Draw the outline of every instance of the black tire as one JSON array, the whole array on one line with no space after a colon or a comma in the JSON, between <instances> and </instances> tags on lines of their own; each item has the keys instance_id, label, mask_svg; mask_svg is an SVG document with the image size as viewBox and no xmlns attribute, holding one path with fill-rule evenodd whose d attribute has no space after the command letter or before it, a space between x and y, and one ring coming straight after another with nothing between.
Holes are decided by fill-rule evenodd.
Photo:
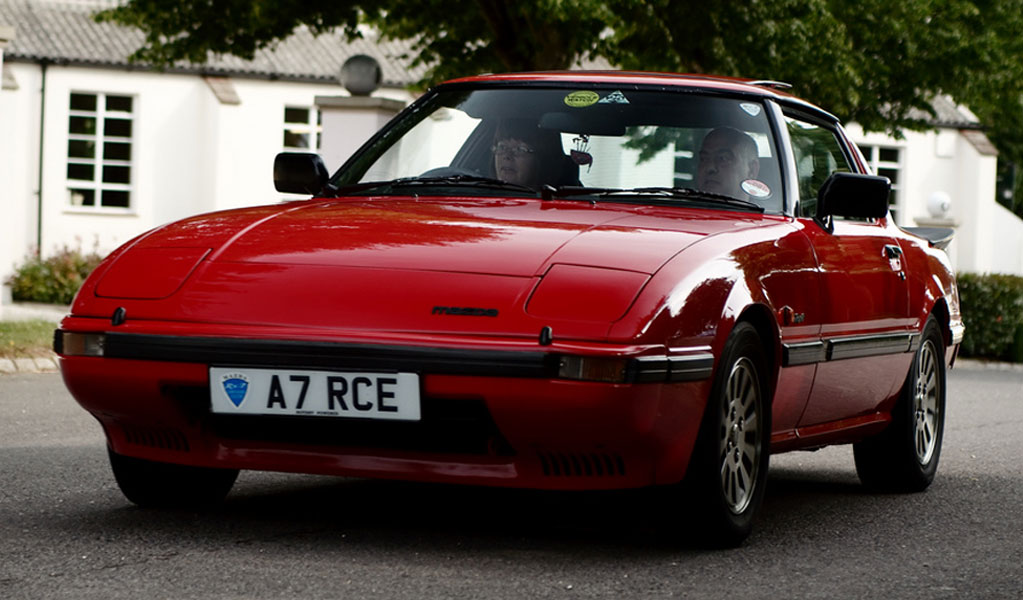
<instances>
[{"instance_id":1,"label":"black tire","mask_svg":"<svg viewBox=\"0 0 1023 600\"><path fill-rule=\"evenodd\" d=\"M738 547L751 534L754 518L763 500L767 482L771 423L767 364L761 340L754 327L747 323L738 323L730 335L721 356L699 434L682 488L691 510L692 529L701 545L718 548Z\"/></svg>"},{"instance_id":2,"label":"black tire","mask_svg":"<svg viewBox=\"0 0 1023 600\"><path fill-rule=\"evenodd\" d=\"M879 434L854 444L854 455L857 473L862 483L879 491L898 492L919 492L927 488L934 479L939 461L943 436L946 392L945 346L938 324L932 315L927 321L911 369L892 413L892 419L888 427Z\"/></svg>"},{"instance_id":3,"label":"black tire","mask_svg":"<svg viewBox=\"0 0 1023 600\"><path fill-rule=\"evenodd\" d=\"M219 469L187 466L158 462L121 455L108 449L110 464L119 487L126 498L136 505L149 508L207 508L222 502L232 487L239 473L238 469Z\"/></svg>"}]
</instances>

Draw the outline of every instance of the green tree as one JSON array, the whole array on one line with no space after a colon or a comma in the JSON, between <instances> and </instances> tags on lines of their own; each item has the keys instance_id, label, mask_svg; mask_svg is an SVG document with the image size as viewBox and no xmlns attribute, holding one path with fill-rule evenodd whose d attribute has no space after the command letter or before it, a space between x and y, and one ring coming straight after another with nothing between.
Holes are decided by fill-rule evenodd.
<instances>
[{"instance_id":1,"label":"green tree","mask_svg":"<svg viewBox=\"0 0 1023 600\"><path fill-rule=\"evenodd\" d=\"M146 34L146 43L134 58L163 66L179 60L203 63L211 53L251 57L257 49L274 44L303 24L316 33L338 32L350 38L359 36L358 24L373 25L385 38L410 40L414 61L429 67L422 86L452 77L483 72L564 69L580 59L602 57L623 68L755 77L790 82L796 94L872 131L925 127L932 97L944 93L971 107L991 129L992 138L1008 159L1023 165L1023 35L1023 0L752 0L743 3L666 0L444 0L129 0L125 5L102 12L99 18L141 28Z\"/></svg>"},{"instance_id":2,"label":"green tree","mask_svg":"<svg viewBox=\"0 0 1023 600\"><path fill-rule=\"evenodd\" d=\"M126 4L99 13L98 19L141 28L146 34L146 44L133 55L134 59L164 66L180 60L203 64L210 54L230 54L251 59L255 51L288 37L297 26L308 26L313 33L339 33L349 39L359 37L358 24L373 25L385 38L411 40L414 63L429 66L423 86L453 77L483 72L564 69L577 57L589 54L612 19L608 5L592 0L535 0L523 2L506 2L502 0L381 0L377 1L327 0L130 0Z\"/></svg>"}]
</instances>

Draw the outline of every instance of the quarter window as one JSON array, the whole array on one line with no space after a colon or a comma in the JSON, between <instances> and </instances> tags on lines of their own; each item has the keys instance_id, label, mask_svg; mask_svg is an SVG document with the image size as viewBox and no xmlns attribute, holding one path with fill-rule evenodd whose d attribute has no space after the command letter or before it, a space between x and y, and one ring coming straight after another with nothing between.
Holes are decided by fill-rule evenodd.
<instances>
[{"instance_id":1,"label":"quarter window","mask_svg":"<svg viewBox=\"0 0 1023 600\"><path fill-rule=\"evenodd\" d=\"M306 107L284 107L284 122L283 149L292 151L317 152L321 146L321 136L322 124L320 111L314 108Z\"/></svg>"},{"instance_id":2,"label":"quarter window","mask_svg":"<svg viewBox=\"0 0 1023 600\"><path fill-rule=\"evenodd\" d=\"M127 209L131 207L133 124L133 96L74 92L70 94L67 161L68 203L74 208L113 209Z\"/></svg>"}]
</instances>

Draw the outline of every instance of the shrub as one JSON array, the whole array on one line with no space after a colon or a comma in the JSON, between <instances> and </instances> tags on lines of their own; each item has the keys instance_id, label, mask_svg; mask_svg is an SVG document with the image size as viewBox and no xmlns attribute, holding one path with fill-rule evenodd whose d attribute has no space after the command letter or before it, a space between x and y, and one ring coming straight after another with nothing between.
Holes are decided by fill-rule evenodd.
<instances>
[{"instance_id":1,"label":"shrub","mask_svg":"<svg viewBox=\"0 0 1023 600\"><path fill-rule=\"evenodd\" d=\"M45 258L31 256L4 282L11 286L13 300L68 305L89 274L103 258L94 251L86 254L80 250L63 246L53 254Z\"/></svg>"},{"instance_id":2,"label":"shrub","mask_svg":"<svg viewBox=\"0 0 1023 600\"><path fill-rule=\"evenodd\" d=\"M958 279L962 313L966 330L961 351L963 356L1020 361L1020 350L1016 341L1023 330L1023 277L1009 275L960 273Z\"/></svg>"}]
</instances>

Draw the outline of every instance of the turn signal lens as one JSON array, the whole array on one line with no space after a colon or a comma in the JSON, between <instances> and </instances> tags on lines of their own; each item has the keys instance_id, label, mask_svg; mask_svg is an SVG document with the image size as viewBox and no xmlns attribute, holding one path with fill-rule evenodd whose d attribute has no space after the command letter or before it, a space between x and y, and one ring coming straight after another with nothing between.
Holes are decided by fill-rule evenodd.
<instances>
[{"instance_id":1,"label":"turn signal lens","mask_svg":"<svg viewBox=\"0 0 1023 600\"><path fill-rule=\"evenodd\" d=\"M605 382L621 383L625 381L627 360L623 358L614 358L575 356L561 356L559 367L559 377L565 379Z\"/></svg>"},{"instance_id":2,"label":"turn signal lens","mask_svg":"<svg viewBox=\"0 0 1023 600\"><path fill-rule=\"evenodd\" d=\"M85 333L61 332L61 348L57 349L60 354L67 356L90 356L99 357L103 356L104 351L105 335L100 333Z\"/></svg>"}]
</instances>

